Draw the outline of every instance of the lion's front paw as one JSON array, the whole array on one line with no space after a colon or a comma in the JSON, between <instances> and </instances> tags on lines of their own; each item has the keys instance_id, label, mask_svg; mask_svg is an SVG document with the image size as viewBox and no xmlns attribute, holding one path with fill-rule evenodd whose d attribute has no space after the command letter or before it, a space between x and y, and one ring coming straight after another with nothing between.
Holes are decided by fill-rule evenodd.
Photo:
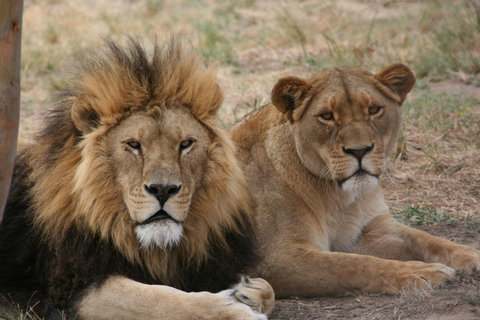
<instances>
[{"instance_id":1,"label":"lion's front paw","mask_svg":"<svg viewBox=\"0 0 480 320\"><path fill-rule=\"evenodd\" d=\"M242 277L241 282L231 289L223 291L219 293L225 296L229 296L244 304L249 306L253 310L257 312L269 315L273 309L275 296L273 289L268 282L260 278L254 278Z\"/></svg>"},{"instance_id":2,"label":"lion's front paw","mask_svg":"<svg viewBox=\"0 0 480 320\"><path fill-rule=\"evenodd\" d=\"M188 294L191 298L187 307L192 318L199 319L248 320L267 320L267 316L255 311L249 306L240 302L233 296L234 292L234 289L228 289L214 294L209 292L190 293Z\"/></svg>"},{"instance_id":3,"label":"lion's front paw","mask_svg":"<svg viewBox=\"0 0 480 320\"><path fill-rule=\"evenodd\" d=\"M392 269L390 275L394 277L389 281L387 276L384 279L391 288L386 292L396 293L420 289L433 288L439 286L456 279L456 271L449 267L439 263L426 263L414 261L404 262L398 269L396 268Z\"/></svg>"}]
</instances>

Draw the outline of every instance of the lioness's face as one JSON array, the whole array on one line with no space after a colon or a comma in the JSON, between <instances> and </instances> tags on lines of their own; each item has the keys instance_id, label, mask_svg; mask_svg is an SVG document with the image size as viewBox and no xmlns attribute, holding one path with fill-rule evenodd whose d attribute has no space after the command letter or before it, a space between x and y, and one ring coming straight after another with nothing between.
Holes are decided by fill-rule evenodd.
<instances>
[{"instance_id":1,"label":"lioness's face","mask_svg":"<svg viewBox=\"0 0 480 320\"><path fill-rule=\"evenodd\" d=\"M372 86L353 84L360 79L348 78L344 80L350 88L360 87L359 90L347 90L335 81L312 99L303 116L292 124L297 149L304 164L309 170L318 175L330 175L345 190L351 192L357 189L373 189L378 183L378 177L383 171L386 152L388 146L393 144L398 133L400 118L400 108L387 99Z\"/></svg>"},{"instance_id":2,"label":"lioness's face","mask_svg":"<svg viewBox=\"0 0 480 320\"><path fill-rule=\"evenodd\" d=\"M373 75L362 69L352 68L329 69L306 81L292 77L280 80L272 94L272 99L279 110L285 112L289 118L291 131L295 140L296 149L302 164L312 173L321 177L335 180L342 189L355 196L373 189L378 185L378 178L383 171L386 156L393 149L399 129L401 117L400 106L405 96L413 85L415 80L409 69L402 65L399 70L405 73L397 75L398 70L384 70L390 78L394 76L407 78L401 79L402 83L409 82L403 93L382 83L383 78L379 75ZM288 103L293 104L289 114Z\"/></svg>"},{"instance_id":3,"label":"lioness's face","mask_svg":"<svg viewBox=\"0 0 480 320\"><path fill-rule=\"evenodd\" d=\"M142 247L148 247L154 245L164 248L178 243L182 236L183 229L182 225L187 218L192 197L202 178L204 167L207 161L207 151L211 143L208 131L187 110L180 107L173 109L161 109L156 107L149 111L133 114L114 127L108 137L109 148L111 148L112 162L116 172L118 183L122 188L123 197L136 231L137 237Z\"/></svg>"}]
</instances>

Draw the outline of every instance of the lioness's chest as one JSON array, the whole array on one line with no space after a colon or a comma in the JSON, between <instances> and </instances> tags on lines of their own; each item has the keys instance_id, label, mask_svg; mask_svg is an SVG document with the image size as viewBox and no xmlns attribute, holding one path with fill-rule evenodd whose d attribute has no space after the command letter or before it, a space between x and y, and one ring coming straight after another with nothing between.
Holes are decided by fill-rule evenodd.
<instances>
[{"instance_id":1,"label":"lioness's chest","mask_svg":"<svg viewBox=\"0 0 480 320\"><path fill-rule=\"evenodd\" d=\"M367 225L373 217L388 212L388 208L384 201L374 198L366 199L369 201L357 201L346 207L334 207L327 205L318 205L314 213L317 218L318 224L312 226L312 234L311 240L319 250L325 251L344 252L351 252L359 237L362 231L363 227Z\"/></svg>"}]
</instances>

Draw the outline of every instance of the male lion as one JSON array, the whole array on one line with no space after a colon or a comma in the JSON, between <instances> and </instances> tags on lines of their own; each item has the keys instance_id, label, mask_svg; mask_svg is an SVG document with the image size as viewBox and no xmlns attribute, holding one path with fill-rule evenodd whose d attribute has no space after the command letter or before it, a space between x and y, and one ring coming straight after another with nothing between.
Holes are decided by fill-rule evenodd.
<instances>
[{"instance_id":1,"label":"male lion","mask_svg":"<svg viewBox=\"0 0 480 320\"><path fill-rule=\"evenodd\" d=\"M59 314L56 308L63 309L72 318L97 319L265 319L273 304L273 290L263 279L244 279L232 289L227 288L240 281L240 274L248 272L257 259L248 195L244 177L234 157L235 150L232 143L216 123L215 116L223 98L213 70L205 67L189 49L175 39L162 46L154 45L153 57L149 57L142 46L135 40L130 40L128 49L109 41L102 52L94 54L81 64L71 86L60 95L58 105L47 118L46 126L33 143L17 156L11 190L0 230L0 291L5 298L21 304L28 301L38 314L50 318ZM217 292L224 289L217 294L206 292L188 293L180 290Z\"/></svg>"},{"instance_id":2,"label":"male lion","mask_svg":"<svg viewBox=\"0 0 480 320\"><path fill-rule=\"evenodd\" d=\"M415 78L409 68L401 64L394 64L374 75L360 68L335 68L325 70L307 80L291 77L279 79L272 92L272 102L249 115L232 129L231 136L238 147L239 158L243 163L249 185L256 202L256 218L259 229L258 238L262 261L257 273L272 284L277 297L301 296L338 295L351 291L397 293L413 289L438 285L455 278L455 269L469 273L480 267L480 251L439 238L398 223L390 216L379 181L387 157L394 147L399 129L401 116L400 107L415 83Z\"/></svg>"}]
</instances>

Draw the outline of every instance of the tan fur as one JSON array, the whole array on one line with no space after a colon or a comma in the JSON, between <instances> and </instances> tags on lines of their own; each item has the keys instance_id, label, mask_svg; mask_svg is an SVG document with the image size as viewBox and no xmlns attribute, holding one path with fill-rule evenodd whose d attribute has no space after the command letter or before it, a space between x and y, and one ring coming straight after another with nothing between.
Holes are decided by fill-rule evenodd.
<instances>
[{"instance_id":1,"label":"tan fur","mask_svg":"<svg viewBox=\"0 0 480 320\"><path fill-rule=\"evenodd\" d=\"M259 239L262 261L257 273L271 283L277 297L333 295L344 294L352 291L397 293L415 288L436 286L455 278L455 269L470 272L480 268L480 252L402 225L391 218L378 178L384 170L385 160L394 147L400 125L401 113L400 107L416 81L412 72L403 64L394 64L375 74L359 68L335 68L325 70L307 80L291 77L279 79L272 92L272 103L251 114L232 128L231 136L238 147L238 157L242 162L256 206L255 218L259 229Z\"/></svg>"},{"instance_id":2,"label":"tan fur","mask_svg":"<svg viewBox=\"0 0 480 320\"><path fill-rule=\"evenodd\" d=\"M226 230L237 230L238 221L250 219L248 194L243 174L235 158L235 147L214 118L224 96L216 82L215 70L206 67L187 46L175 39L163 47L157 47L152 59L154 65L160 65L159 73L140 80L132 76L136 67L126 62L121 49L111 42L106 52L95 54L82 64L73 80L73 89L63 96L58 109L66 112L60 116L70 118L66 130L82 132L80 139L73 134L60 146L55 135L41 135L24 156L31 169L34 221L36 230L41 230L43 238L50 243L64 239L65 233L73 226L86 232L100 235L105 241L110 242L134 265L140 265L155 279L162 283L169 285L173 276L182 275L182 270L176 270L177 261L187 261L192 265L199 265L209 258L209 245L213 242L230 250L225 241ZM237 319L264 319L262 315L255 313L233 297L223 297L205 293L189 294L164 286L148 286L121 277L111 279L101 286L92 288L80 302L80 314L86 318L118 318L111 306L117 303L123 306L118 312L126 311L120 318L147 318L158 317L155 312L164 307L161 318L175 318L175 312L197 314L199 318L208 318L213 310L220 318ZM136 225L145 221L160 209L157 199L145 190L151 184L181 184L180 192L168 200L162 209L182 224L183 234L177 245L170 245L164 248L152 245L142 249L135 231ZM250 294L257 305L266 305L269 313L273 302L273 291L266 281L258 279L260 289L270 294ZM44 159L47 149L58 147L56 166L50 167L50 159ZM183 153L179 151L180 143L193 138L193 144ZM138 44L133 41L129 53L140 59ZM129 145L132 140L141 143L141 152ZM167 299L165 303L154 299ZM149 301L142 301L146 294Z\"/></svg>"}]
</instances>

